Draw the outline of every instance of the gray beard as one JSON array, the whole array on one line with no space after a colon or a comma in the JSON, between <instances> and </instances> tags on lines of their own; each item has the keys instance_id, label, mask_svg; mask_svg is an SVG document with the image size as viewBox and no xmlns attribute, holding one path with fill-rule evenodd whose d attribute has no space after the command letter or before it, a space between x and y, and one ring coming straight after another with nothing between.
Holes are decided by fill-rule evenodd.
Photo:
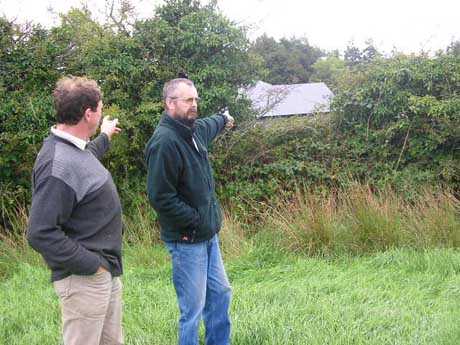
<instances>
[{"instance_id":1,"label":"gray beard","mask_svg":"<svg viewBox=\"0 0 460 345\"><path fill-rule=\"evenodd\" d=\"M187 119L182 118L178 119L179 122L186 126L193 129L194 125L196 119Z\"/></svg>"}]
</instances>

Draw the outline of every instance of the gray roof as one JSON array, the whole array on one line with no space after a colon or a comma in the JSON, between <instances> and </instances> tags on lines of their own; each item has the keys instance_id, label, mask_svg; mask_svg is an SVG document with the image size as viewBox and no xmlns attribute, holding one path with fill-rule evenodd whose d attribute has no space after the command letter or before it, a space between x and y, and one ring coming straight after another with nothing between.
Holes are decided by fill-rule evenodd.
<instances>
[{"instance_id":1,"label":"gray roof","mask_svg":"<svg viewBox=\"0 0 460 345\"><path fill-rule=\"evenodd\" d=\"M329 112L330 108L330 104L333 94L329 88L323 83L292 84L288 85L274 85L260 81L245 91L245 93L252 102L253 108L259 113L259 117L266 117L309 114L320 112Z\"/></svg>"}]
</instances>

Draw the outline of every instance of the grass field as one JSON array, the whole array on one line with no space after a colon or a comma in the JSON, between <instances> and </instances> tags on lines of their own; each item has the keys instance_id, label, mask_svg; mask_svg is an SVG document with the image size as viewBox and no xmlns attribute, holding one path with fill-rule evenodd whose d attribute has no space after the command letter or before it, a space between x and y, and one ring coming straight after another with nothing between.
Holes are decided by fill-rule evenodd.
<instances>
[{"instance_id":1,"label":"grass field","mask_svg":"<svg viewBox=\"0 0 460 345\"><path fill-rule=\"evenodd\" d=\"M390 190L376 193L367 187L358 185L348 190L334 191L324 194L300 193L275 204L256 205L248 215L234 207L226 210L225 224L221 237L226 266L233 289L232 315L233 325L232 345L355 345L460 345L460 201L450 192L424 191L408 201ZM168 254L159 242L157 225L147 201L141 199L138 208L125 213L124 286L124 327L127 345L176 345L178 311L171 281L171 269ZM0 230L0 345L60 345L60 316L58 302L49 280L49 274L40 257L28 247L24 233L27 226L27 209L24 205L15 213L7 214L12 231Z\"/></svg>"},{"instance_id":2,"label":"grass field","mask_svg":"<svg viewBox=\"0 0 460 345\"><path fill-rule=\"evenodd\" d=\"M298 255L291 255L255 241L247 241L240 255L226 258L226 265L233 288L232 316L234 345L279 344L317 345L374 344L460 345L460 251L452 249L419 251L409 250L392 250L363 257L343 257L334 259L314 258ZM124 301L124 324L126 344L164 345L176 343L177 318L178 314L174 292L170 279L170 265L168 255L161 245L146 248L139 245L125 248ZM18 261L0 284L0 345L60 344L60 325L58 303L50 282L48 270L34 260ZM26 253L30 258L34 254Z\"/></svg>"}]
</instances>

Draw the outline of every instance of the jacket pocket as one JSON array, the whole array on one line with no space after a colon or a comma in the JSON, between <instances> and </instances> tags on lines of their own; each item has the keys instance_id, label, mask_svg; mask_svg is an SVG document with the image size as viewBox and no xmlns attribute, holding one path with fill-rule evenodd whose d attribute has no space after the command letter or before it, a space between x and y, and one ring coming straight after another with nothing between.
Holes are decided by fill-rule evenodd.
<instances>
[{"instance_id":1,"label":"jacket pocket","mask_svg":"<svg viewBox=\"0 0 460 345\"><path fill-rule=\"evenodd\" d=\"M205 237L208 235L216 233L220 228L222 221L222 217L219 204L215 198L211 198L211 200L204 206L197 208L201 219L200 225L198 230L201 237Z\"/></svg>"},{"instance_id":2,"label":"jacket pocket","mask_svg":"<svg viewBox=\"0 0 460 345\"><path fill-rule=\"evenodd\" d=\"M198 211L200 216L200 224L197 230L198 230L199 236L202 237L206 234L210 232L210 225L211 227L210 220L210 203L208 202L207 204L202 206L198 207Z\"/></svg>"}]
</instances>

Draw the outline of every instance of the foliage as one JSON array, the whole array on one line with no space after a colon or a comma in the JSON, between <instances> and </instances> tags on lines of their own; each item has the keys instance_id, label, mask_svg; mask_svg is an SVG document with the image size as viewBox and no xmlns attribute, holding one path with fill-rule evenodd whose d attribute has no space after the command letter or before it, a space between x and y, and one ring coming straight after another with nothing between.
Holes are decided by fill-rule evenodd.
<instances>
[{"instance_id":1,"label":"foliage","mask_svg":"<svg viewBox=\"0 0 460 345\"><path fill-rule=\"evenodd\" d=\"M25 25L19 25L9 22L5 18L0 18L0 86L0 167L0 180L6 185L28 187L33 162L40 146L44 134L47 130L52 107L50 93L50 86L54 81L57 75L57 60L60 48L50 39L50 33L39 26Z\"/></svg>"},{"instance_id":2,"label":"foliage","mask_svg":"<svg viewBox=\"0 0 460 345\"><path fill-rule=\"evenodd\" d=\"M442 182L458 190L460 186L460 153L458 149L460 145L460 60L458 56L446 54L435 58L398 56L392 59L379 59L370 64L358 66L345 75L341 81L340 92L334 99L335 118L338 134L349 138L348 143L356 146L357 160L363 164L367 164L372 173L376 173L380 180L393 180L398 177L413 179L416 184L418 178L428 183ZM376 169L383 169L379 174Z\"/></svg>"},{"instance_id":3,"label":"foliage","mask_svg":"<svg viewBox=\"0 0 460 345\"><path fill-rule=\"evenodd\" d=\"M372 40L365 41L366 47L362 50L357 47L352 42L346 49L344 53L344 60L348 66L355 66L361 64L369 63L375 59L381 57L382 55L377 49L374 45Z\"/></svg>"},{"instance_id":4,"label":"foliage","mask_svg":"<svg viewBox=\"0 0 460 345\"><path fill-rule=\"evenodd\" d=\"M238 86L248 85L257 74L258 63L248 52L249 44L243 28L238 27L217 11L216 6L212 1L209 5L202 6L196 1L173 1L159 8L157 14L154 18L138 23L133 35L145 51L151 54L150 58L154 60L161 67L160 80L166 80L176 77L178 72L183 71L194 81L201 94L200 111L204 114L210 114L227 107L233 108L237 103ZM184 6L189 3L189 7L184 11Z\"/></svg>"},{"instance_id":5,"label":"foliage","mask_svg":"<svg viewBox=\"0 0 460 345\"><path fill-rule=\"evenodd\" d=\"M313 72L312 66L320 57L324 55L323 51L318 48L311 46L306 38L293 38L289 39L283 38L278 41L264 34L256 39L252 49L255 53L263 57L267 71L267 75L264 79L265 82L276 84L287 84L304 83L309 82L311 76Z\"/></svg>"},{"instance_id":6,"label":"foliage","mask_svg":"<svg viewBox=\"0 0 460 345\"><path fill-rule=\"evenodd\" d=\"M347 254L359 255L403 247L420 248L458 248L460 244L460 201L449 192L438 192L426 189L414 194L412 200L408 201L401 195L390 189L383 189L374 193L370 187L354 183L348 187L317 193L299 191L292 197L267 208L262 227L272 232L277 246L286 248L292 252L299 252L309 255L320 255L331 256Z\"/></svg>"},{"instance_id":7,"label":"foliage","mask_svg":"<svg viewBox=\"0 0 460 345\"><path fill-rule=\"evenodd\" d=\"M451 42L451 44L447 47L446 52L453 55L460 56L460 40L455 41Z\"/></svg>"},{"instance_id":8,"label":"foliage","mask_svg":"<svg viewBox=\"0 0 460 345\"><path fill-rule=\"evenodd\" d=\"M338 91L333 102L334 112L329 116L319 115L309 118L287 118L249 124L222 138L215 146L214 156L220 195L227 200L239 200L247 213L254 201L267 202L282 195L291 195L299 185L314 189L335 187L349 184L350 179L370 184L375 190L391 186L411 198L415 190L425 185L451 187L457 194L460 189L460 59L453 54L443 54L434 58L398 56L386 59L380 58L344 70L337 78Z\"/></svg>"},{"instance_id":9,"label":"foliage","mask_svg":"<svg viewBox=\"0 0 460 345\"><path fill-rule=\"evenodd\" d=\"M313 72L310 79L310 82L323 82L334 92L339 91L338 86L338 82L342 74L346 72L346 65L345 61L336 56L329 56L323 59L320 59L312 65Z\"/></svg>"},{"instance_id":10,"label":"foliage","mask_svg":"<svg viewBox=\"0 0 460 345\"><path fill-rule=\"evenodd\" d=\"M338 178L337 174L343 173L345 178L346 172L335 171L334 158L340 154L340 150L333 138L328 121L322 121L319 117L314 119L304 118L295 118L253 123L249 122L242 126L236 131L219 139L214 146L213 159L219 193L224 200L240 200L245 204L251 204L252 200L269 201L282 193L292 193L298 183L307 186L332 185Z\"/></svg>"}]
</instances>

